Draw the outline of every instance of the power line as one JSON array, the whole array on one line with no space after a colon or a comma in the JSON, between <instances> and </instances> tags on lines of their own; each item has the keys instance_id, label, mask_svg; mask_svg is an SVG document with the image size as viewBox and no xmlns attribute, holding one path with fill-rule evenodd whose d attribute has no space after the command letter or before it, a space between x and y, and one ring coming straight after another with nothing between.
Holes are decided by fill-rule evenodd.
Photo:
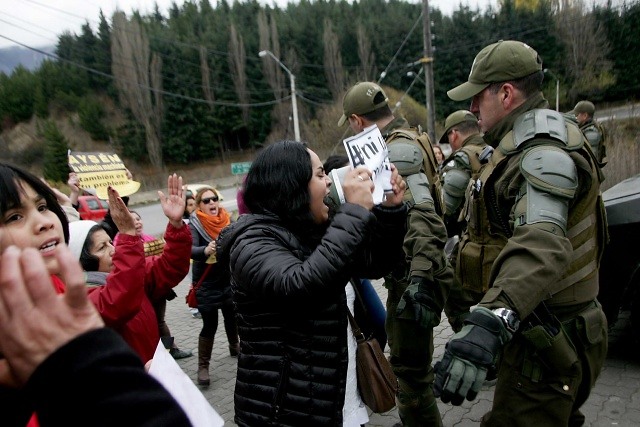
<instances>
[{"instance_id":1,"label":"power line","mask_svg":"<svg viewBox=\"0 0 640 427\"><path fill-rule=\"evenodd\" d=\"M113 80L118 80L133 84L141 88L160 94L171 97L210 105L232 107L257 107L273 105L289 99L290 96L283 97L272 101L257 103L234 103L222 101L209 101L204 99L192 97L162 90L128 80L120 79L110 74L102 72L70 60L65 59L58 56L27 45L0 34L0 37L7 40L48 57L55 59L61 62L67 63L94 74L109 78Z\"/></svg>"}]
</instances>

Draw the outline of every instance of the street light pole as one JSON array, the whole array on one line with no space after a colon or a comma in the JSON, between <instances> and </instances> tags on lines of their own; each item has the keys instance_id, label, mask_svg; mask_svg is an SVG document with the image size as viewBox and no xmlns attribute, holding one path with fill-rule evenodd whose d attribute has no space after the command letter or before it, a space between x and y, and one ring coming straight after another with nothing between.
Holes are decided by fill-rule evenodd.
<instances>
[{"instance_id":1,"label":"street light pole","mask_svg":"<svg viewBox=\"0 0 640 427\"><path fill-rule=\"evenodd\" d=\"M295 76L270 50L263 50L259 52L259 57L264 57L268 55L276 61L279 65L282 68L286 71L290 79L292 102L292 108L294 127L294 136L296 141L300 141L300 135L298 118L297 101L295 82Z\"/></svg>"},{"instance_id":2,"label":"street light pole","mask_svg":"<svg viewBox=\"0 0 640 427\"><path fill-rule=\"evenodd\" d=\"M546 68L542 71L546 74L550 74L549 75L556 80L556 111L559 111L559 80L556 75L549 70L549 69Z\"/></svg>"},{"instance_id":3,"label":"street light pole","mask_svg":"<svg viewBox=\"0 0 640 427\"><path fill-rule=\"evenodd\" d=\"M435 103L434 84L433 61L433 55L431 42L431 38L429 4L429 0L422 0L423 18L423 26L424 48L422 60L426 84L425 85L426 96L427 124L427 132L432 142L438 141L435 138Z\"/></svg>"}]
</instances>

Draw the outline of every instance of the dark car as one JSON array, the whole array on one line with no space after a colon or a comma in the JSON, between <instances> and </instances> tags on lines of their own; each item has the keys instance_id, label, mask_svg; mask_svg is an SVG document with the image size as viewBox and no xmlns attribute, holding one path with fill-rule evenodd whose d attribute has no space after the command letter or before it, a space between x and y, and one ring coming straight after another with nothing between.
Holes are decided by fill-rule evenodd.
<instances>
[{"instance_id":1,"label":"dark car","mask_svg":"<svg viewBox=\"0 0 640 427\"><path fill-rule=\"evenodd\" d=\"M620 310L630 310L632 327L636 337L640 342L640 175L636 175L617 184L603 193L603 198L607 214L608 226L610 237L609 243L605 248L600 269L600 289L598 298L603 306L609 325L613 325L618 317Z\"/></svg>"},{"instance_id":2,"label":"dark car","mask_svg":"<svg viewBox=\"0 0 640 427\"><path fill-rule=\"evenodd\" d=\"M86 220L101 221L105 216L109 207L107 202L98 198L97 196L91 195L82 195L84 196L79 196L78 201L79 206L78 211L82 220Z\"/></svg>"}]
</instances>

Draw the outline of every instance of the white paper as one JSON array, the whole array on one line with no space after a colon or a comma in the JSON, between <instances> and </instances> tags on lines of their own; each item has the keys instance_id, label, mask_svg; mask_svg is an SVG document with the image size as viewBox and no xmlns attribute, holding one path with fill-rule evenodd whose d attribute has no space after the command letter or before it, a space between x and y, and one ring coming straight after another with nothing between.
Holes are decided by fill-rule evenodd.
<instances>
[{"instance_id":1,"label":"white paper","mask_svg":"<svg viewBox=\"0 0 640 427\"><path fill-rule=\"evenodd\" d=\"M165 387L183 409L194 427L223 427L224 421L220 416L212 407L204 396L187 375L183 371L160 341L153 358L149 373Z\"/></svg>"},{"instance_id":2,"label":"white paper","mask_svg":"<svg viewBox=\"0 0 640 427\"><path fill-rule=\"evenodd\" d=\"M391 170L388 155L388 151L387 146L376 124L366 128L360 133L343 141L348 157L353 168L363 165L369 169L372 173L372 179L375 186L373 194L373 200L376 205L384 202L384 193L392 191L391 182Z\"/></svg>"}]
</instances>

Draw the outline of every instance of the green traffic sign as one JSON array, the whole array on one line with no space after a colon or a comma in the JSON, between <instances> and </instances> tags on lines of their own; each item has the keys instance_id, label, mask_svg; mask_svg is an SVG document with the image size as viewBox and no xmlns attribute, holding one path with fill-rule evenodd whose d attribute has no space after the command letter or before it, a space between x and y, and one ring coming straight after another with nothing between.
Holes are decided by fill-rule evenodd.
<instances>
[{"instance_id":1,"label":"green traffic sign","mask_svg":"<svg viewBox=\"0 0 640 427\"><path fill-rule=\"evenodd\" d=\"M251 162L241 162L237 163L232 163L231 166L231 173L234 175L239 175L248 173L249 170L251 166Z\"/></svg>"}]
</instances>

